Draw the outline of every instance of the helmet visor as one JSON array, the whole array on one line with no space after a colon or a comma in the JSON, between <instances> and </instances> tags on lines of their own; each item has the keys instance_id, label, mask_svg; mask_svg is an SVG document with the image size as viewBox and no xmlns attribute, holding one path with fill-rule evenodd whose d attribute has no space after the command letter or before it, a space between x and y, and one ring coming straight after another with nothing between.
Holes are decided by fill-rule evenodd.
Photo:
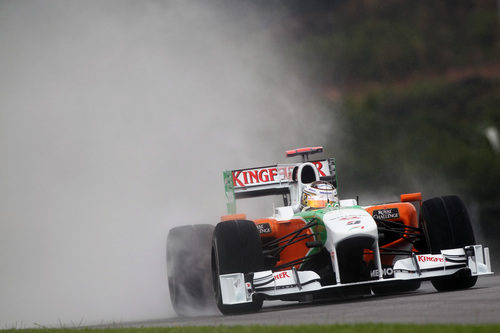
<instances>
[{"instance_id":1,"label":"helmet visor","mask_svg":"<svg viewBox=\"0 0 500 333\"><path fill-rule=\"evenodd\" d=\"M312 196L310 195L307 199L307 206L314 208L322 208L326 207L329 201L327 196L325 195L316 195Z\"/></svg>"},{"instance_id":2,"label":"helmet visor","mask_svg":"<svg viewBox=\"0 0 500 333\"><path fill-rule=\"evenodd\" d=\"M322 208L326 207L327 203L327 200L319 200L311 199L309 200L308 201L308 206L312 208Z\"/></svg>"}]
</instances>

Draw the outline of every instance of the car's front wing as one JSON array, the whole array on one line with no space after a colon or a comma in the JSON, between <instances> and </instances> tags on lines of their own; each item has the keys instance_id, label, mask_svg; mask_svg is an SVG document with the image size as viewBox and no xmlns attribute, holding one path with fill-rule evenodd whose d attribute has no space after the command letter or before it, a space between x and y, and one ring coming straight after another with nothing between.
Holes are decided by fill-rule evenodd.
<instances>
[{"instance_id":1,"label":"car's front wing","mask_svg":"<svg viewBox=\"0 0 500 333\"><path fill-rule=\"evenodd\" d=\"M389 284L396 281L415 280L425 280L454 274L460 270L466 269L470 270L472 276L476 276L492 274L489 251L481 245L475 245L462 248L442 250L440 254L414 254L410 257L396 261L393 267L394 277L378 279L352 283L340 283L324 286L320 285L320 276L312 271L298 271L294 269L274 272L270 270L258 272L251 274L235 273L219 275L221 288L222 300L224 304L237 304L251 302L254 294L260 294L268 298L284 299L293 295L297 296L343 288L350 288L358 286L367 286L379 284Z\"/></svg>"}]
</instances>

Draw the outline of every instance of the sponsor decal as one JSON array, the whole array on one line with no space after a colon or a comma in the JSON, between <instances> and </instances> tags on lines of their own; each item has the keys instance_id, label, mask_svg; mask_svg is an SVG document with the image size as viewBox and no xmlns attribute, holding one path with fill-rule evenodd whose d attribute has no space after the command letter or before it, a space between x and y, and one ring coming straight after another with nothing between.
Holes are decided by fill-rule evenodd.
<instances>
[{"instance_id":1,"label":"sponsor decal","mask_svg":"<svg viewBox=\"0 0 500 333\"><path fill-rule=\"evenodd\" d=\"M348 216L346 217L338 217L334 218L334 220L339 221L345 221L357 219L361 219L361 216Z\"/></svg>"},{"instance_id":2,"label":"sponsor decal","mask_svg":"<svg viewBox=\"0 0 500 333\"><path fill-rule=\"evenodd\" d=\"M287 271L283 271L285 272L276 273L274 276L275 279L278 280L284 278L290 278L290 276L289 276Z\"/></svg>"},{"instance_id":3,"label":"sponsor decal","mask_svg":"<svg viewBox=\"0 0 500 333\"><path fill-rule=\"evenodd\" d=\"M272 167L270 168L257 169L242 171L233 171L233 183L235 187L243 187L249 185L253 185L278 182L287 178L283 176L285 169L281 170L281 174L278 173L278 167ZM279 175L281 177L276 177Z\"/></svg>"},{"instance_id":4,"label":"sponsor decal","mask_svg":"<svg viewBox=\"0 0 500 333\"><path fill-rule=\"evenodd\" d=\"M383 268L383 277L392 277L394 276L394 272L393 268L389 267L385 268ZM378 277L379 273L378 269L375 269L370 271L370 275L373 279L374 278Z\"/></svg>"},{"instance_id":5,"label":"sponsor decal","mask_svg":"<svg viewBox=\"0 0 500 333\"><path fill-rule=\"evenodd\" d=\"M323 177L327 176L326 174L323 170L323 162L319 161L315 161L317 162L312 162L318 170L320 176Z\"/></svg>"},{"instance_id":6,"label":"sponsor decal","mask_svg":"<svg viewBox=\"0 0 500 333\"><path fill-rule=\"evenodd\" d=\"M358 229L364 230L363 229L366 227L362 226L352 226L346 231L350 231Z\"/></svg>"},{"instance_id":7,"label":"sponsor decal","mask_svg":"<svg viewBox=\"0 0 500 333\"><path fill-rule=\"evenodd\" d=\"M445 262L445 259L441 257L428 256L424 255L417 255L417 261L420 262Z\"/></svg>"},{"instance_id":8,"label":"sponsor decal","mask_svg":"<svg viewBox=\"0 0 500 333\"><path fill-rule=\"evenodd\" d=\"M261 223L256 225L259 232L259 234L268 234L272 233L272 231L269 223Z\"/></svg>"},{"instance_id":9,"label":"sponsor decal","mask_svg":"<svg viewBox=\"0 0 500 333\"><path fill-rule=\"evenodd\" d=\"M374 210L372 216L374 217L372 218L385 219L393 219L400 218L399 211L397 208L388 208L390 209L386 209Z\"/></svg>"},{"instance_id":10,"label":"sponsor decal","mask_svg":"<svg viewBox=\"0 0 500 333\"><path fill-rule=\"evenodd\" d=\"M351 220L346 222L346 226L350 226L347 231L351 231L357 229L363 229L366 227L359 224L361 224L361 220ZM354 218L358 218L360 217L356 217Z\"/></svg>"},{"instance_id":11,"label":"sponsor decal","mask_svg":"<svg viewBox=\"0 0 500 333\"><path fill-rule=\"evenodd\" d=\"M294 165L290 165L286 166L274 166L270 167L241 170L232 171L233 184L235 188L271 184L292 180L292 174L295 167ZM317 169L321 177L329 176L330 174L328 160L318 161L311 162Z\"/></svg>"}]
</instances>

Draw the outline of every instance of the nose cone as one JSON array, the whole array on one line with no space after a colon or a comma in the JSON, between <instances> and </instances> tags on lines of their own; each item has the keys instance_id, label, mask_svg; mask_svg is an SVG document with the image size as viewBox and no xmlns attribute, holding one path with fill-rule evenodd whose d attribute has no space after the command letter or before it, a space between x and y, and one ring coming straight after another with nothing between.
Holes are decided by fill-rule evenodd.
<instances>
[{"instance_id":1,"label":"nose cone","mask_svg":"<svg viewBox=\"0 0 500 333\"><path fill-rule=\"evenodd\" d=\"M335 246L336 244L345 239L353 237L370 237L376 239L378 238L378 232L376 223L368 212L361 208L343 208L331 211L325 214L323 219L325 225L328 230L327 234L328 234L327 244Z\"/></svg>"}]
</instances>

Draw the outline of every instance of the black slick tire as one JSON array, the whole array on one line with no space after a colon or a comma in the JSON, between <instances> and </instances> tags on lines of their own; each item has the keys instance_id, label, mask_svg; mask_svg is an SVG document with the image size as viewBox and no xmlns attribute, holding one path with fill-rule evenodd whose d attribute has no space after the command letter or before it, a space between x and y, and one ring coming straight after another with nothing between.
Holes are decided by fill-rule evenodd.
<instances>
[{"instance_id":1,"label":"black slick tire","mask_svg":"<svg viewBox=\"0 0 500 333\"><path fill-rule=\"evenodd\" d=\"M439 254L441 250L459 248L475 244L475 239L469 216L463 201L458 196L444 196L423 201L422 210L425 230L428 242L428 248L432 254ZM438 291L449 291L469 288L475 285L478 276L471 276L470 270L464 269L451 276L433 279L430 281Z\"/></svg>"},{"instance_id":2,"label":"black slick tire","mask_svg":"<svg viewBox=\"0 0 500 333\"><path fill-rule=\"evenodd\" d=\"M212 249L212 263L213 285L217 307L225 315L256 312L260 310L263 302L262 298L254 296L252 302L232 305L223 304L219 280L219 275L233 273L251 273L264 270L264 258L262 252L262 245L259 233L255 225L252 221L244 220L235 220L218 223L215 228L213 236Z\"/></svg>"},{"instance_id":3,"label":"black slick tire","mask_svg":"<svg viewBox=\"0 0 500 333\"><path fill-rule=\"evenodd\" d=\"M212 284L211 263L211 245L214 227L213 225L203 224L199 225L191 225L176 227L171 229L168 234L167 241L167 267L169 291L172 305L176 313L182 317L216 313L216 309Z\"/></svg>"}]
</instances>

